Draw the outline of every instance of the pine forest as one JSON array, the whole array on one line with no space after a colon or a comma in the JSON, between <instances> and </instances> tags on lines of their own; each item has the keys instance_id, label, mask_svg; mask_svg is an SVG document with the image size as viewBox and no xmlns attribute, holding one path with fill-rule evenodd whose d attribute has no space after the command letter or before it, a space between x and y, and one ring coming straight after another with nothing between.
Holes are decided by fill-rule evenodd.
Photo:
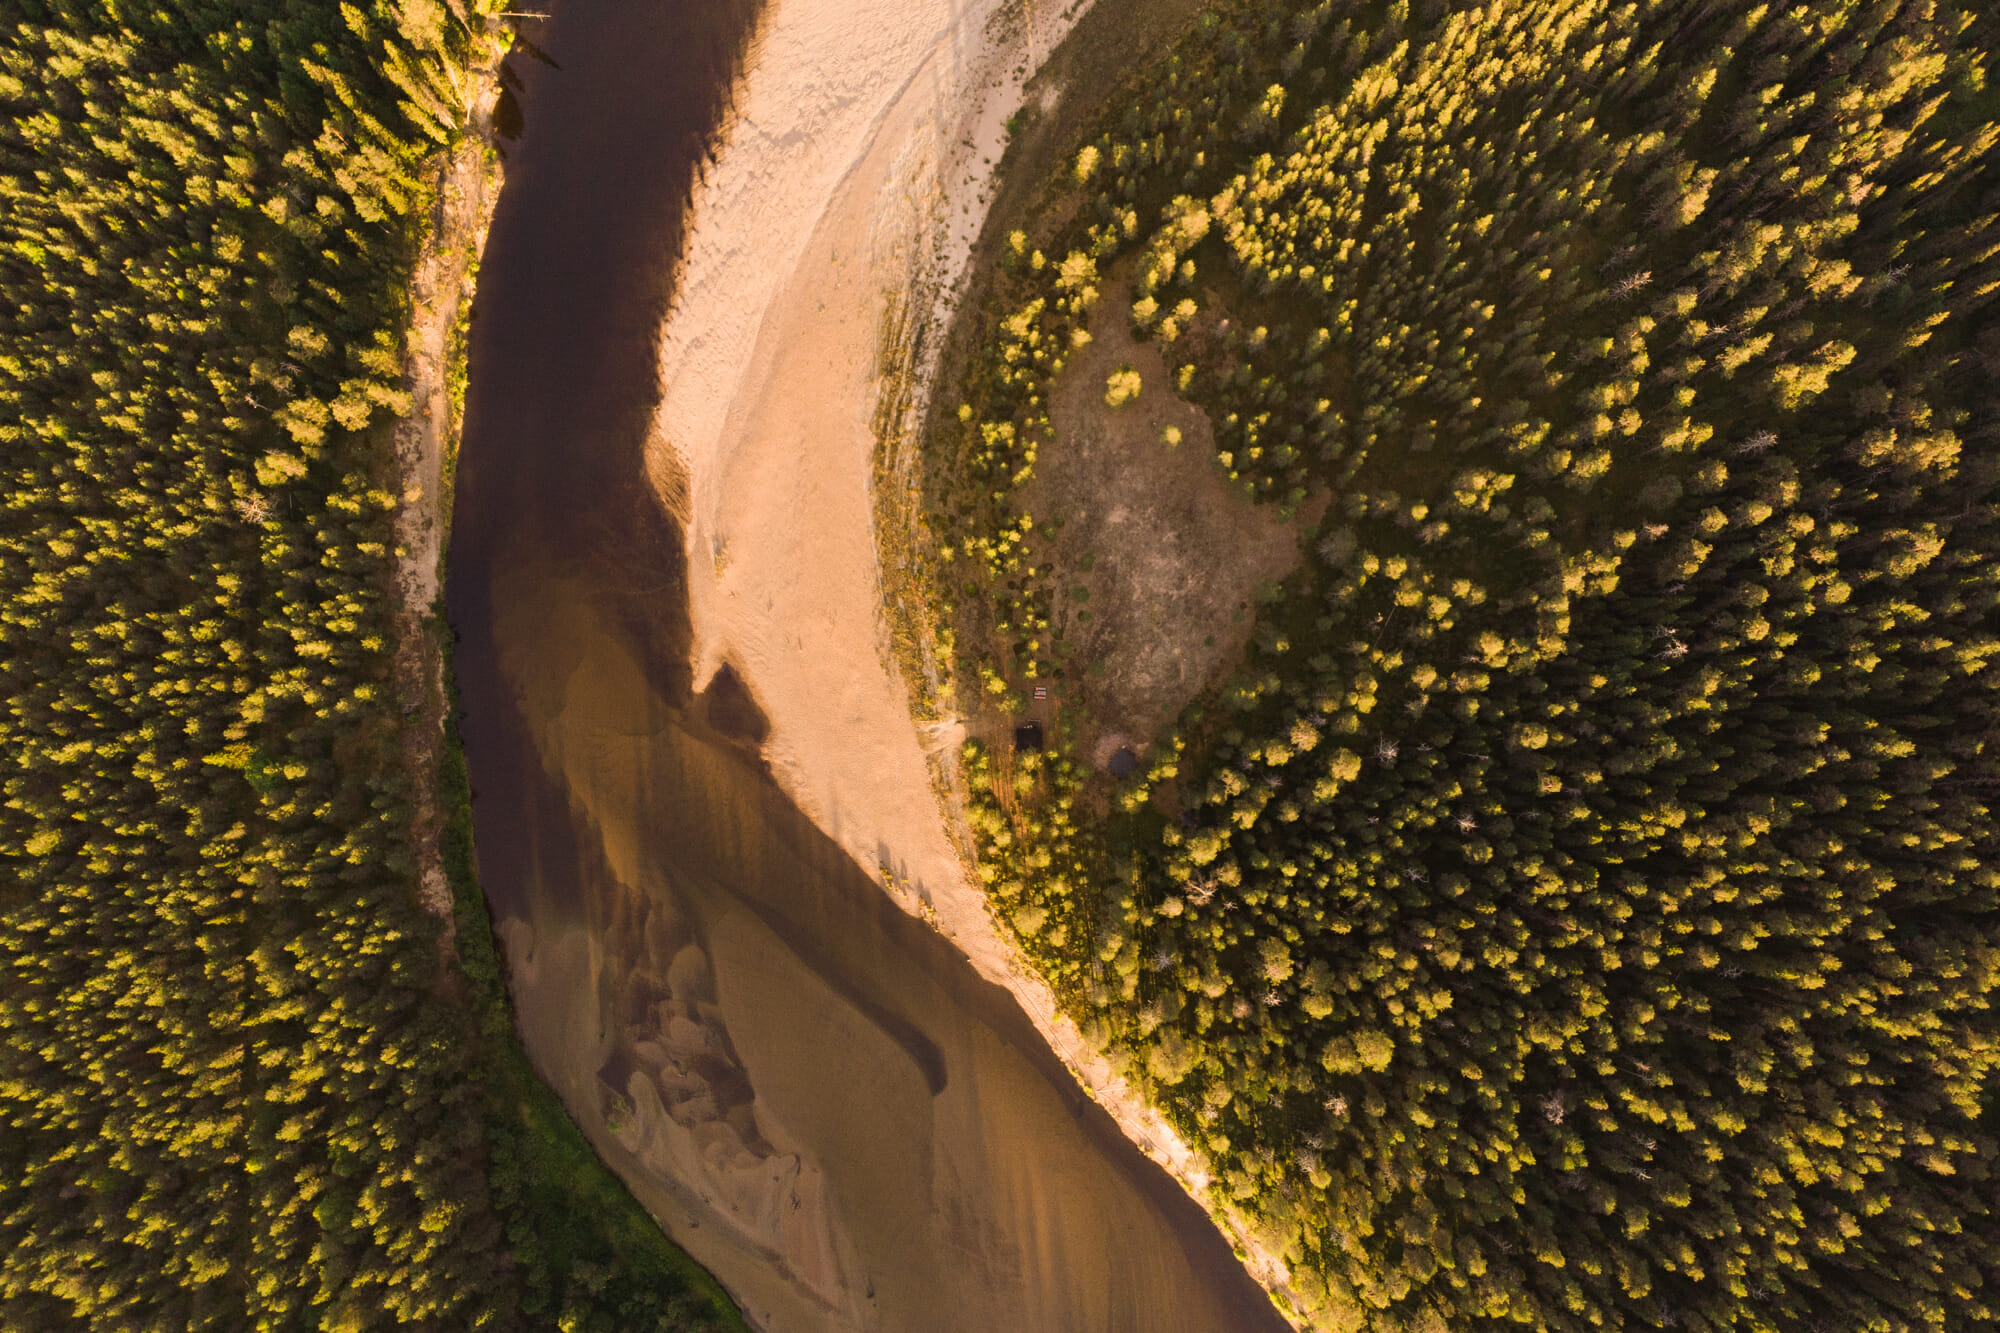
<instances>
[{"instance_id":1,"label":"pine forest","mask_svg":"<svg viewBox=\"0 0 2000 1333\"><path fill-rule=\"evenodd\" d=\"M394 675L394 425L411 410L404 374L412 266L432 215L440 153L463 135L477 78L505 45L505 29L474 0L161 0L6 0L0 27L0 794L0 1328L19 1333L83 1329L670 1329L742 1326L689 1266L600 1167L518 1053L470 860L462 769L444 765L460 815L443 837L457 888L457 962L441 963L442 921L421 903L404 747L410 682Z\"/></svg>"},{"instance_id":2,"label":"pine forest","mask_svg":"<svg viewBox=\"0 0 2000 1333\"><path fill-rule=\"evenodd\" d=\"M944 660L976 725L962 764L990 900L1078 1022L1202 1154L1214 1202L1292 1273L1280 1296L1311 1327L1754 1330L1760 1333L1968 1330L2000 1323L2000 1027L1991 1004L2000 965L2000 320L2000 16L1973 0L1294 1L1214 5L1068 148L1025 224L998 244L972 355L928 432L929 577ZM1297 570L1260 591L1248 650L1113 776L1090 754L1092 669L1075 648L1092 611L1031 481L1067 444L1050 412L1096 315L1121 321L1168 375L1125 367L1094 388L1109 413L1172 394L1213 423L1215 466L1249 505L1310 529ZM1005 729L1041 685L1071 700L1040 749Z\"/></svg>"}]
</instances>

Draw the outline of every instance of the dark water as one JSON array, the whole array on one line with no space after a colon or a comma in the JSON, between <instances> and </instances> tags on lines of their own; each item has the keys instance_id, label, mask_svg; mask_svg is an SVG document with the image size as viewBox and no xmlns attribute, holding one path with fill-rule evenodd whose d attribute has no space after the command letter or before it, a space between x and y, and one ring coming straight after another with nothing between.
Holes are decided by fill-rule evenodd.
<instances>
[{"instance_id":1,"label":"dark water","mask_svg":"<svg viewBox=\"0 0 2000 1333\"><path fill-rule=\"evenodd\" d=\"M505 556L535 547L561 551L605 576L604 592L641 620L634 628L664 651L662 671L686 675L670 648L686 638L680 543L643 480L642 450L658 394L656 340L668 306L691 185L702 166L754 24L757 0L560 0L554 20L530 24L505 73L518 133L503 143L506 177L484 253L471 335L471 378L451 540L449 606L468 654L491 619L486 572ZM480 672L460 667L476 734L502 699L474 696ZM505 885L488 885L504 905Z\"/></svg>"},{"instance_id":2,"label":"dark water","mask_svg":"<svg viewBox=\"0 0 2000 1333\"><path fill-rule=\"evenodd\" d=\"M691 697L681 539L645 479L644 452L657 395L656 337L668 305L688 198L757 16L746 0L565 0L510 61L516 134L480 277L447 585L483 882L505 942L526 1045L599 1149L662 1221L771 1329L1210 1330L1282 1328L1213 1225L1074 1085L1009 995L981 979L948 942L905 913L782 795L754 755L765 722L730 677Z\"/></svg>"}]
</instances>

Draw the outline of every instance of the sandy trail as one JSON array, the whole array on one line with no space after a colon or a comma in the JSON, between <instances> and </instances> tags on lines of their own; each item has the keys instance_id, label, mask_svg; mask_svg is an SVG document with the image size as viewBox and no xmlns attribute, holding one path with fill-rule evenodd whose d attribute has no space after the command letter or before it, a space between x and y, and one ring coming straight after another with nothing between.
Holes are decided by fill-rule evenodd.
<instances>
[{"instance_id":1,"label":"sandy trail","mask_svg":"<svg viewBox=\"0 0 2000 1333\"><path fill-rule=\"evenodd\" d=\"M979 885L968 880L931 782L925 749L955 745L963 732L951 723L919 730L888 649L870 499L885 328L895 313L913 307L936 348L985 212L1009 117L1023 102L1023 85L1074 22L1082 5L978 0L774 0L715 162L696 190L688 255L662 344L662 402L648 468L685 525L696 687L727 663L744 682L770 722L763 755L788 796L910 912L926 908L982 975L1010 989L1058 1054L1133 1139L1207 1205L1207 1180L1196 1157L1080 1037L994 926ZM1283 1269L1236 1227L1258 1281L1281 1286Z\"/></svg>"}]
</instances>

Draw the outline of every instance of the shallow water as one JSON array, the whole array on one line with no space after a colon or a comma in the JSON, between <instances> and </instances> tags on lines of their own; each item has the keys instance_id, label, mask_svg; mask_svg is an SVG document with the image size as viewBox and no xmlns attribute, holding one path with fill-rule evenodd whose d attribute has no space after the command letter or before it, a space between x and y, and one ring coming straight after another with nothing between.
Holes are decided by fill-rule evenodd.
<instances>
[{"instance_id":1,"label":"shallow water","mask_svg":"<svg viewBox=\"0 0 2000 1333\"><path fill-rule=\"evenodd\" d=\"M675 1238L715 1271L761 1328L778 1329L1207 1331L1282 1328L1215 1228L1075 1085L1006 992L982 980L950 943L907 914L781 793L755 754L763 719L728 677L690 694L681 539L643 478L644 436L657 398L655 340L667 303L687 192L754 16L746 3L568 0L531 35L543 58L514 57L521 124L482 268L448 580L482 875L505 946L525 1043L595 1144Z\"/></svg>"}]
</instances>

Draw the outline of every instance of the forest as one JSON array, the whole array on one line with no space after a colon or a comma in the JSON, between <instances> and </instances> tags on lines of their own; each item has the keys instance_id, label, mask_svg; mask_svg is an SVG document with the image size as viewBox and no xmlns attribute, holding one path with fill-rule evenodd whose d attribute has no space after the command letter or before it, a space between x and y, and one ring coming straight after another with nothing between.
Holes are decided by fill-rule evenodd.
<instances>
[{"instance_id":1,"label":"forest","mask_svg":"<svg viewBox=\"0 0 2000 1333\"><path fill-rule=\"evenodd\" d=\"M440 152L465 134L472 94L508 37L491 0L158 0L0 0L0 876L0 1328L35 1333L72 1329L740 1329L734 1310L604 1171L517 1048L471 858L463 765L443 746L457 943L421 901L404 741L425 684L395 674L395 424L412 410L404 373L412 268L431 222Z\"/></svg>"},{"instance_id":2,"label":"forest","mask_svg":"<svg viewBox=\"0 0 2000 1333\"><path fill-rule=\"evenodd\" d=\"M1991 1004L2000 970L2000 320L2000 112L1993 12L1968 0L1565 0L1224 3L1109 102L996 255L965 368L927 436L928 583L968 740L969 817L993 907L1080 1025L1203 1155L1216 1204L1291 1270L1279 1300L1312 1327L1961 1331L2000 1322L2000 1029ZM1122 369L1101 387L1106 412L1145 395L1180 394L1214 424L1215 466L1250 501L1315 523L1299 568L1260 596L1250 648L1115 778L1092 763L1087 666L1067 648L1086 610L1021 488L1063 441L1049 404L1097 309L1118 311L1172 371L1167 384ZM1040 752L1015 752L1008 727L1038 681L1071 698Z\"/></svg>"}]
</instances>

